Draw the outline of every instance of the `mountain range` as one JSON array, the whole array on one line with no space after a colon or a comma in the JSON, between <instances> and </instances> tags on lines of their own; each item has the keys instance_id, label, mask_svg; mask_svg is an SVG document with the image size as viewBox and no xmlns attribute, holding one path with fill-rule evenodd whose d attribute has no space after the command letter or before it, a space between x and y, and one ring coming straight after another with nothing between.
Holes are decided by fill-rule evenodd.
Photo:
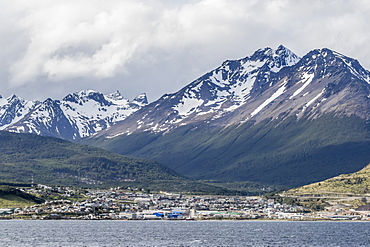
<instances>
[{"instance_id":1,"label":"mountain range","mask_svg":"<svg viewBox=\"0 0 370 247\"><path fill-rule=\"evenodd\" d=\"M117 122L122 120L132 113L148 103L146 96L144 93L130 101L122 96L119 91L107 95L91 90L83 90L83 91L70 94L65 97L61 100L54 100L49 98L42 102L38 101L29 101L13 95L7 98L0 98L0 130L4 130L19 133L32 133L40 135L56 137L67 140L75 140L89 136L112 126Z\"/></svg>"},{"instance_id":2,"label":"mountain range","mask_svg":"<svg viewBox=\"0 0 370 247\"><path fill-rule=\"evenodd\" d=\"M205 74L174 93L164 95L149 105L144 93L132 101L125 100L118 92L107 96L94 91L84 91L68 95L61 101L48 99L43 102L26 101L14 96L0 101L0 127L8 131L52 136L101 147L121 154L158 161L180 174L196 179L227 183L249 181L267 185L293 187L323 180L340 174L358 171L367 165L370 159L370 73L356 60L326 48L312 50L301 58L282 45L276 49L263 48L242 59L225 61L217 68Z\"/></svg>"},{"instance_id":3,"label":"mountain range","mask_svg":"<svg viewBox=\"0 0 370 247\"><path fill-rule=\"evenodd\" d=\"M108 137L139 132L165 133L177 127L192 124L204 124L222 126L228 126L253 120L257 122L270 118L283 120L290 116L294 116L298 118L308 117L314 119L326 113L331 112L344 116L350 116L354 115L365 119L369 117L370 74L357 61L327 49L315 50L300 58L283 46L279 46L277 50L267 48L258 50L251 56L239 60L227 61L217 68L199 78L177 92L173 94L167 94L130 117L125 121L102 133Z\"/></svg>"}]
</instances>

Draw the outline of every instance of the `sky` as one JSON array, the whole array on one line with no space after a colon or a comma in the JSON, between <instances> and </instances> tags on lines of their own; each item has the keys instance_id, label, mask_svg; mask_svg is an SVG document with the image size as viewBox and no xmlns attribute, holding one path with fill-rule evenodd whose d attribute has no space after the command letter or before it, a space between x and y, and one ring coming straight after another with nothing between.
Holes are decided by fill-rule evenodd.
<instances>
[{"instance_id":1,"label":"sky","mask_svg":"<svg viewBox=\"0 0 370 247\"><path fill-rule=\"evenodd\" d=\"M119 90L124 97L131 99L142 93L146 93L150 102L167 93L174 93L205 73L217 67L225 60L239 59L251 55L259 48L270 47L276 49L281 43L299 56L303 56L311 50L326 47L358 60L366 69L370 69L370 1L366 0L103 0L65 0L61 1L39 0L0 0L0 95L7 97L14 94L29 100L61 99L68 94L86 89L91 89L107 94Z\"/></svg>"}]
</instances>

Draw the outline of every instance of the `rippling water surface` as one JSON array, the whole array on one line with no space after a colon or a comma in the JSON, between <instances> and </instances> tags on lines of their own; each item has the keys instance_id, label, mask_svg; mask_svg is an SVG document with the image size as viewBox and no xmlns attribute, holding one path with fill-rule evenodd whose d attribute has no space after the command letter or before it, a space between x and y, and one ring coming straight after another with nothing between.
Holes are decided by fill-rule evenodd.
<instances>
[{"instance_id":1,"label":"rippling water surface","mask_svg":"<svg viewBox=\"0 0 370 247\"><path fill-rule=\"evenodd\" d=\"M0 246L105 246L254 246L340 246L370 246L370 222L301 222L279 221L62 221L2 220L0 224Z\"/></svg>"}]
</instances>

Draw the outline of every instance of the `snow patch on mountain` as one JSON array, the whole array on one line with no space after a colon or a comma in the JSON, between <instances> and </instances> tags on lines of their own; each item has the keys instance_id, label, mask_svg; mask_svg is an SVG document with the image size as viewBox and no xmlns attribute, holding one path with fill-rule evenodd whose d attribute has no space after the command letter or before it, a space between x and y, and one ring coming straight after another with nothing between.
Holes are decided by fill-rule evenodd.
<instances>
[{"instance_id":1,"label":"snow patch on mountain","mask_svg":"<svg viewBox=\"0 0 370 247\"><path fill-rule=\"evenodd\" d=\"M198 106L203 105L201 104L205 101L201 100L199 100L195 98L183 98L181 102L173 108L178 112L179 115L184 116L185 116L195 111Z\"/></svg>"},{"instance_id":2,"label":"snow patch on mountain","mask_svg":"<svg viewBox=\"0 0 370 247\"><path fill-rule=\"evenodd\" d=\"M300 88L296 90L290 98L291 99L293 98L302 92L312 81L314 77L314 74L304 73L302 77L303 77L302 81L297 83L304 83Z\"/></svg>"},{"instance_id":3,"label":"snow patch on mountain","mask_svg":"<svg viewBox=\"0 0 370 247\"><path fill-rule=\"evenodd\" d=\"M259 106L254 110L251 114L252 117L259 113L260 111L277 98L281 95L286 91L286 81L275 93Z\"/></svg>"},{"instance_id":4,"label":"snow patch on mountain","mask_svg":"<svg viewBox=\"0 0 370 247\"><path fill-rule=\"evenodd\" d=\"M308 102L306 103L305 108L309 107L310 105L316 101L324 94L325 90L324 88L322 91Z\"/></svg>"}]
</instances>

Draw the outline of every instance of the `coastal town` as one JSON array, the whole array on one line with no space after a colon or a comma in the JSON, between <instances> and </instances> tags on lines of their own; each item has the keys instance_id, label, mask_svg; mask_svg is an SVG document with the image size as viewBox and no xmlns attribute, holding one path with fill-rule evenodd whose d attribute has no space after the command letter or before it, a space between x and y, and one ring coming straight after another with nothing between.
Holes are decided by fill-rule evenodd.
<instances>
[{"instance_id":1,"label":"coastal town","mask_svg":"<svg viewBox=\"0 0 370 247\"><path fill-rule=\"evenodd\" d=\"M277 220L370 220L370 206L364 206L349 209L344 205L329 206L319 211L310 210L302 206L291 205L263 196L227 196L205 195L192 195L162 192L153 193L138 189L130 189L112 188L108 190L81 190L59 187L54 188L43 185L22 190L42 197L57 198L53 200L47 200L43 203L17 208L0 208L0 219L45 219L97 220L101 219L120 220L224 220L251 220L256 219Z\"/></svg>"}]
</instances>

